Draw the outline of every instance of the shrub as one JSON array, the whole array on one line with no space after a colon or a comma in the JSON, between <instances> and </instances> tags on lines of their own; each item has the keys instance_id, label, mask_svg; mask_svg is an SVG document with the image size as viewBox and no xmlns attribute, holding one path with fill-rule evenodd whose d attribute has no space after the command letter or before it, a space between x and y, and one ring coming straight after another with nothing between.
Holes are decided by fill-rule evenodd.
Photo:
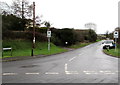
<instances>
[{"instance_id":1,"label":"shrub","mask_svg":"<svg viewBox=\"0 0 120 85\"><path fill-rule=\"evenodd\" d=\"M76 40L76 35L73 29L63 28L65 29L56 29L52 30L53 36L52 34L53 38L52 36L52 42L57 45L64 46L66 46L65 42L68 42L67 46L68 45L76 44L74 43L78 40Z\"/></svg>"}]
</instances>

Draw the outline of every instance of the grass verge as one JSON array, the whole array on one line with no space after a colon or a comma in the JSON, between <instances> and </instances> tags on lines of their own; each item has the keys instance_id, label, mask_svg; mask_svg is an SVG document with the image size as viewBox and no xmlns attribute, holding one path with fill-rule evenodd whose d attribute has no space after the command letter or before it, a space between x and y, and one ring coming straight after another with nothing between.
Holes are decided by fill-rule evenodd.
<instances>
[{"instance_id":1,"label":"grass verge","mask_svg":"<svg viewBox=\"0 0 120 85\"><path fill-rule=\"evenodd\" d=\"M11 48L13 49L12 56L10 56L11 52L9 51L4 51L3 54L3 58L10 57L26 56L31 56L32 46L32 42L31 41L19 40L8 40L10 41L6 40L4 41L3 42L3 46L4 48L9 47L13 47ZM58 47L51 43L51 49L52 50L48 51L47 46L47 42L36 42L34 51L34 55L48 55L64 52L68 50Z\"/></svg>"},{"instance_id":2,"label":"grass verge","mask_svg":"<svg viewBox=\"0 0 120 85\"><path fill-rule=\"evenodd\" d=\"M76 44L68 47L70 48L74 48L75 49L83 47L88 45L92 43L78 43Z\"/></svg>"}]
</instances>

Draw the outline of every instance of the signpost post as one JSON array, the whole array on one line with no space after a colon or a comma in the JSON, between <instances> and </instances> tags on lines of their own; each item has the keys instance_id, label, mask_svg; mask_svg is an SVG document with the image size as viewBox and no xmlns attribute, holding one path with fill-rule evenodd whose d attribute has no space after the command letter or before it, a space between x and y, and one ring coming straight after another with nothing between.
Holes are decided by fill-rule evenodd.
<instances>
[{"instance_id":1,"label":"signpost post","mask_svg":"<svg viewBox=\"0 0 120 85\"><path fill-rule=\"evenodd\" d=\"M51 31L49 30L47 31L48 43L48 51L50 51L50 43Z\"/></svg>"},{"instance_id":2,"label":"signpost post","mask_svg":"<svg viewBox=\"0 0 120 85\"><path fill-rule=\"evenodd\" d=\"M117 48L117 40L119 33L118 35L118 31L114 31L114 35L115 43L115 52Z\"/></svg>"}]
</instances>

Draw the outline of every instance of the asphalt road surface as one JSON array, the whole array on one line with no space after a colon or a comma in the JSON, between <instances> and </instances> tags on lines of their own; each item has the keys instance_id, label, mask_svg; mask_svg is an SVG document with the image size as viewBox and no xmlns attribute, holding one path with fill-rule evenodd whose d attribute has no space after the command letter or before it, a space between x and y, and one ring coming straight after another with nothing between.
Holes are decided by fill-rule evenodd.
<instances>
[{"instance_id":1,"label":"asphalt road surface","mask_svg":"<svg viewBox=\"0 0 120 85\"><path fill-rule=\"evenodd\" d=\"M102 52L102 49L101 42L97 42L97 43L92 44L85 47L68 52L56 55L48 56L49 57L37 58L33 59L25 60L10 62L3 62L3 83L118 83L118 60L117 58L106 55Z\"/></svg>"}]
</instances>

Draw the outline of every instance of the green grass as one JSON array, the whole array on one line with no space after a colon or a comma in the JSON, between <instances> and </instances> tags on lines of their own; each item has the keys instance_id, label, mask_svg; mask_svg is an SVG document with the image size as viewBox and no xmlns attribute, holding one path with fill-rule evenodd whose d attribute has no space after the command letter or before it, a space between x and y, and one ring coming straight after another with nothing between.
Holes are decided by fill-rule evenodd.
<instances>
[{"instance_id":1,"label":"green grass","mask_svg":"<svg viewBox=\"0 0 120 85\"><path fill-rule=\"evenodd\" d=\"M106 54L120 58L120 46L118 46L118 47L115 52L115 49L110 49L109 51L105 50L103 50Z\"/></svg>"},{"instance_id":2,"label":"green grass","mask_svg":"<svg viewBox=\"0 0 120 85\"><path fill-rule=\"evenodd\" d=\"M19 40L8 40L10 41L7 40L5 41L3 41L3 45L4 49L6 47L12 47L13 49L12 56L10 56L11 51L10 53L10 51L4 51L3 54L3 58L10 57L26 56L31 56L32 44L32 42L31 41ZM51 43L51 49L52 50L48 51L47 46L47 42L36 42L34 51L34 55L47 55L59 53L67 51L68 50L58 47Z\"/></svg>"},{"instance_id":3,"label":"green grass","mask_svg":"<svg viewBox=\"0 0 120 85\"><path fill-rule=\"evenodd\" d=\"M75 48L75 49L83 47L88 45L92 43L78 43L76 44L68 47L71 48Z\"/></svg>"},{"instance_id":4,"label":"green grass","mask_svg":"<svg viewBox=\"0 0 120 85\"><path fill-rule=\"evenodd\" d=\"M100 40L96 40L96 42L102 41Z\"/></svg>"}]
</instances>

